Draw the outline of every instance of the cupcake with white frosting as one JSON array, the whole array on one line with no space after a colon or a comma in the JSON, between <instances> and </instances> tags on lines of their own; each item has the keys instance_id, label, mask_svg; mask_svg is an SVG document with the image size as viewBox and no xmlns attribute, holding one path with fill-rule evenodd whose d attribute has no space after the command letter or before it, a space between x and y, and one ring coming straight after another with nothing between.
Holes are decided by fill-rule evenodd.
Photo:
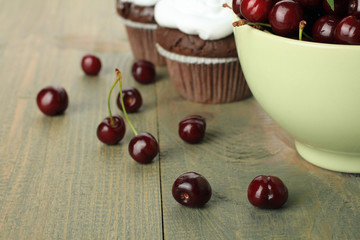
<instances>
[{"instance_id":1,"label":"cupcake with white frosting","mask_svg":"<svg viewBox=\"0 0 360 240\"><path fill-rule=\"evenodd\" d=\"M159 0L155 7L155 19L159 26L156 31L157 46L159 53L166 58L166 62L170 76L180 94L187 99L197 102L210 103L224 103L236 101L249 97L251 94L241 69L237 54L233 33L232 22L232 15L229 10L222 7L224 0Z\"/></svg>"},{"instance_id":2,"label":"cupcake with white frosting","mask_svg":"<svg viewBox=\"0 0 360 240\"><path fill-rule=\"evenodd\" d=\"M117 12L120 18L125 25L128 37L133 54L136 60L146 60L151 62L156 65L165 65L165 60L157 51L155 45L155 31L157 27L156 22L154 18L154 7L158 0L116 0L116 6Z\"/></svg>"}]
</instances>

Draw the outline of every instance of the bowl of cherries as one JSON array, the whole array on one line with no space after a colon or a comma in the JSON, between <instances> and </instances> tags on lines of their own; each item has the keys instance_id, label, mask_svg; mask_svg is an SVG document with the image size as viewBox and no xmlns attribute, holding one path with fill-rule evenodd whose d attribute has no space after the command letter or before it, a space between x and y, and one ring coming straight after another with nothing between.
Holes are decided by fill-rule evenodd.
<instances>
[{"instance_id":1,"label":"bowl of cherries","mask_svg":"<svg viewBox=\"0 0 360 240\"><path fill-rule=\"evenodd\" d=\"M360 101L360 68L358 64L360 60L360 0L234 0L232 5L234 20L234 33L238 54L244 75L255 98L260 105L269 115L276 122L294 138L297 151L306 160L317 166L334 171L360 173L360 111L358 105Z\"/></svg>"}]
</instances>

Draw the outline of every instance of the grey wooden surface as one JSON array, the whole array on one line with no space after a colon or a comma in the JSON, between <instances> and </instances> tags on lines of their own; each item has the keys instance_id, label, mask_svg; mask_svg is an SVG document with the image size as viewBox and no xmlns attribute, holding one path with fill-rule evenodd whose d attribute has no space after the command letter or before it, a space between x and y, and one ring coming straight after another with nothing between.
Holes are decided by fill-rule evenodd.
<instances>
[{"instance_id":1,"label":"grey wooden surface","mask_svg":"<svg viewBox=\"0 0 360 240\"><path fill-rule=\"evenodd\" d=\"M130 71L133 60L124 27L115 14L115 5L114 1L56 0L10 1L0 0L0 232L0 239L360 239L360 178L355 175L336 173L320 169L304 161L294 150L293 139L278 127L257 104L254 98L230 104L211 105L192 103L180 97L173 85L165 67L157 68L158 77L156 83L151 85L139 85L133 80ZM114 68L119 68L124 74L124 87L136 86L143 95L144 104L139 113L129 115L138 131L150 131L160 142L160 153L151 165L140 165L133 161L127 153L127 144L133 135L129 128L122 142L116 146L106 146L99 142L96 136L96 127L107 114L107 94L115 77ZM276 175L284 181L289 190L289 200L281 210L264 210L255 208L247 202L247 187L251 180L259 174ZM197 209L183 207L172 198L171 187L174 180L185 171L197 171L208 179L213 189L213 197L205 207ZM39 90L47 85L61 85L68 91L70 105L64 116L46 117L38 109L34 100ZM203 115L207 120L207 133L203 142L195 145L186 144L177 135L178 122L184 117L193 113ZM98 77L85 77L80 67L80 59L87 53L97 54L103 62L103 69ZM121 114L116 106L114 94L112 103L113 112Z\"/></svg>"}]
</instances>

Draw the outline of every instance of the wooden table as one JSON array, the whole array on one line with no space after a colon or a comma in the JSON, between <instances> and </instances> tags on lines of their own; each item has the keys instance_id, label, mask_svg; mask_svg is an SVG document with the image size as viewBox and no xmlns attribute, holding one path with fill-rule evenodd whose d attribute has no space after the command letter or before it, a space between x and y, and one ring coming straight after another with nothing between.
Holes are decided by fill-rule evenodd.
<instances>
[{"instance_id":1,"label":"wooden table","mask_svg":"<svg viewBox=\"0 0 360 240\"><path fill-rule=\"evenodd\" d=\"M252 98L231 104L211 105L192 103L180 97L173 85L165 67L157 68L158 76L156 83L151 85L140 85L133 80L130 70L133 60L124 27L115 13L115 1L56 0L10 1L0 0L0 182L0 239L228 239L360 239L360 179L355 175L336 173L320 169L304 161L294 150L293 139L277 126ZM133 135L129 128L122 142L116 146L107 146L99 142L96 136L96 127L107 114L107 94L115 78L114 70L117 66L124 74L124 87L136 86L141 92L145 101L141 111L130 116L137 130L151 132L159 140L160 153L151 165L139 165L131 159L127 151L128 142ZM289 200L281 210L264 210L253 207L247 201L247 187L251 180L259 174L275 175L283 179L289 190ZM171 195L172 184L179 175L188 171L195 171L205 176L211 184L213 191L212 199L205 207L198 209L184 207L176 202ZM64 116L47 117L40 112L35 102L36 94L47 85L61 85L68 91L70 104ZM191 114L200 114L207 118L207 132L203 143L195 145L186 144L178 136L178 122L184 117ZM97 54L102 60L103 68L99 77L86 77L80 67L81 57L88 53ZM116 106L114 93L112 104L113 112L120 113Z\"/></svg>"}]
</instances>

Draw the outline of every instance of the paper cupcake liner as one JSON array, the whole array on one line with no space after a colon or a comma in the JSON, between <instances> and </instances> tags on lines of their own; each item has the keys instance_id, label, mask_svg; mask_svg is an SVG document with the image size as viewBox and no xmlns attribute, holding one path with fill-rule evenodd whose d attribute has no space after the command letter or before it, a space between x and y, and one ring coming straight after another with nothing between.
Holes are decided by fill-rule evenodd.
<instances>
[{"instance_id":1,"label":"paper cupcake liner","mask_svg":"<svg viewBox=\"0 0 360 240\"><path fill-rule=\"evenodd\" d=\"M209 58L185 56L167 51L157 44L158 51L166 58L166 62L169 74L176 88L181 95L187 99L195 102L208 103L227 103L244 99L252 95L241 69L240 63L237 58Z\"/></svg>"},{"instance_id":2,"label":"paper cupcake liner","mask_svg":"<svg viewBox=\"0 0 360 240\"><path fill-rule=\"evenodd\" d=\"M121 16L120 18L121 22L123 22L126 26L134 28L150 30L156 30L157 28L157 24L149 23L145 23L137 22L122 18Z\"/></svg>"},{"instance_id":3,"label":"paper cupcake liner","mask_svg":"<svg viewBox=\"0 0 360 240\"><path fill-rule=\"evenodd\" d=\"M121 21L125 24L125 26L130 44L131 49L135 59L140 60L146 60L152 62L154 65L159 66L165 65L166 63L165 59L159 54L155 46L156 40L156 36L155 31L158 25L154 24L149 24L136 22L125 19L120 17Z\"/></svg>"}]
</instances>

